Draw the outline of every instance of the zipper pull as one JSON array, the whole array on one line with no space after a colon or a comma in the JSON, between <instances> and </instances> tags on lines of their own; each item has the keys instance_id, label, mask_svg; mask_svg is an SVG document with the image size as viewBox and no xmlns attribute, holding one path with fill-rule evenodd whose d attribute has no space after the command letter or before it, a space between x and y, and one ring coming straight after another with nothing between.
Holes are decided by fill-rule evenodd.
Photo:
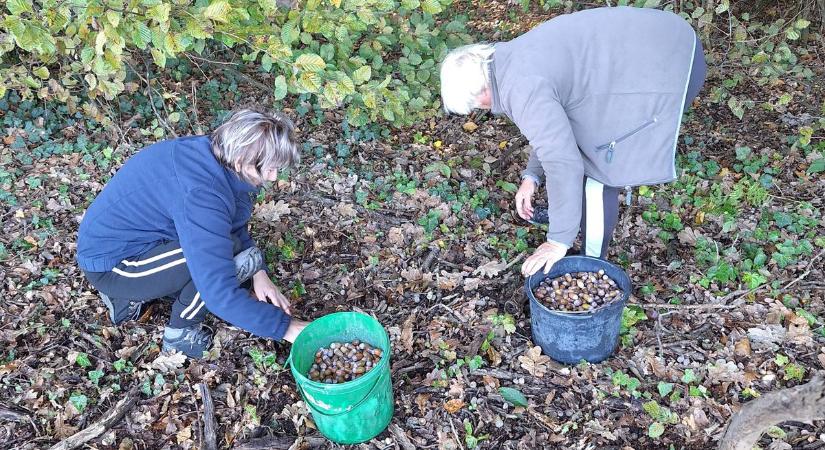
<instances>
[{"instance_id":1,"label":"zipper pull","mask_svg":"<svg viewBox=\"0 0 825 450\"><path fill-rule=\"evenodd\" d=\"M616 146L616 141L612 141L614 142L611 142L606 153L606 160L608 163L612 162L614 152L615 144Z\"/></svg>"},{"instance_id":2,"label":"zipper pull","mask_svg":"<svg viewBox=\"0 0 825 450\"><path fill-rule=\"evenodd\" d=\"M632 191L630 186L625 186L625 203L627 207L631 206L631 203Z\"/></svg>"}]
</instances>

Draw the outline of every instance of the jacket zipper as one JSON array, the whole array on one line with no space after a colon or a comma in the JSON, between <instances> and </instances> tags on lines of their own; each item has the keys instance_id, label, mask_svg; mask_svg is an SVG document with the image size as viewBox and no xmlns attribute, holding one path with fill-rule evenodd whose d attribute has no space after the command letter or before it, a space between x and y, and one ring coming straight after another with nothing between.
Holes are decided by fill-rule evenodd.
<instances>
[{"instance_id":1,"label":"jacket zipper","mask_svg":"<svg viewBox=\"0 0 825 450\"><path fill-rule=\"evenodd\" d=\"M642 130L647 127L657 122L658 119L655 116L653 119L649 120L635 129L617 139L614 140L609 143L597 146L595 151L598 152L607 149L606 156L606 162L611 163L613 158L615 147L617 144L634 135Z\"/></svg>"}]
</instances>

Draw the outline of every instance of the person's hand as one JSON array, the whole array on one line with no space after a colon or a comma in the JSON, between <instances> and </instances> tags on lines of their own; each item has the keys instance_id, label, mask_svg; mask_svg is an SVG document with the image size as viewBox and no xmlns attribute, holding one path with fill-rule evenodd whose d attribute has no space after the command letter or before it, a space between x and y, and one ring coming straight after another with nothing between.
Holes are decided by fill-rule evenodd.
<instances>
[{"instance_id":1,"label":"person's hand","mask_svg":"<svg viewBox=\"0 0 825 450\"><path fill-rule=\"evenodd\" d=\"M515 196L516 208L519 216L525 220L530 220L533 215L532 198L535 192L536 188L535 182L528 178L525 178L522 182Z\"/></svg>"},{"instance_id":2,"label":"person's hand","mask_svg":"<svg viewBox=\"0 0 825 450\"><path fill-rule=\"evenodd\" d=\"M256 297L259 301L270 302L274 305L282 309L285 313L290 314L290 302L279 290L270 279L268 275L265 271L261 270L253 276L253 288Z\"/></svg>"},{"instance_id":3,"label":"person's hand","mask_svg":"<svg viewBox=\"0 0 825 450\"><path fill-rule=\"evenodd\" d=\"M547 274L554 264L566 255L568 248L566 245L556 242L555 241L546 242L539 246L531 256L526 259L522 266L522 275L526 277L532 275L544 267L544 273Z\"/></svg>"},{"instance_id":4,"label":"person's hand","mask_svg":"<svg viewBox=\"0 0 825 450\"><path fill-rule=\"evenodd\" d=\"M292 318L288 327L283 337L283 339L291 343L294 343L294 341L300 333L310 322L300 320Z\"/></svg>"}]
</instances>

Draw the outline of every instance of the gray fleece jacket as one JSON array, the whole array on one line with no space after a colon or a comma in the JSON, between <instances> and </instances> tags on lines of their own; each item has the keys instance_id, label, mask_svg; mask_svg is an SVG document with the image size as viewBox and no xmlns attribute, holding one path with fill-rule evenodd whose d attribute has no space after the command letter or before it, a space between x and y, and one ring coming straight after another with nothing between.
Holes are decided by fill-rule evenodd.
<instances>
[{"instance_id":1,"label":"gray fleece jacket","mask_svg":"<svg viewBox=\"0 0 825 450\"><path fill-rule=\"evenodd\" d=\"M582 212L583 177L587 176L609 186L634 186L668 182L675 179L675 150L696 41L695 32L687 22L676 14L653 9L625 7L591 9L557 17L510 41L495 44L490 70L493 114L506 114L530 142L533 149L524 175L539 180L546 177L550 223L547 238L570 246L577 235Z\"/></svg>"}]
</instances>

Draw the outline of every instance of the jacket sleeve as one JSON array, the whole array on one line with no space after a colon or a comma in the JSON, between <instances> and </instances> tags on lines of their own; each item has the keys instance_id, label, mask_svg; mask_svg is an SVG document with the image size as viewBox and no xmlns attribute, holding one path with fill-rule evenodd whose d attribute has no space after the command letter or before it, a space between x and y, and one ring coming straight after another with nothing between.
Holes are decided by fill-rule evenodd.
<instances>
[{"instance_id":1,"label":"jacket sleeve","mask_svg":"<svg viewBox=\"0 0 825 450\"><path fill-rule=\"evenodd\" d=\"M531 180L538 185L544 177L544 173L542 165L538 158L535 148L531 148L527 165L525 169L521 174L522 180L527 179Z\"/></svg>"},{"instance_id":2,"label":"jacket sleeve","mask_svg":"<svg viewBox=\"0 0 825 450\"><path fill-rule=\"evenodd\" d=\"M208 310L223 320L258 336L279 339L283 337L291 318L280 309L271 304L259 301L251 297L248 292L241 288L236 278L232 252L233 246L231 235L231 217L229 205L216 193L201 189L195 189L186 194L182 213L175 223L185 258L195 285L202 297Z\"/></svg>"},{"instance_id":3,"label":"jacket sleeve","mask_svg":"<svg viewBox=\"0 0 825 450\"><path fill-rule=\"evenodd\" d=\"M583 161L565 110L554 96L554 88L543 80L535 78L523 78L512 83L506 97L512 120L531 144L545 175L548 204L549 226L547 236L549 240L572 246L579 229L582 211L583 178L584 174Z\"/></svg>"}]
</instances>

